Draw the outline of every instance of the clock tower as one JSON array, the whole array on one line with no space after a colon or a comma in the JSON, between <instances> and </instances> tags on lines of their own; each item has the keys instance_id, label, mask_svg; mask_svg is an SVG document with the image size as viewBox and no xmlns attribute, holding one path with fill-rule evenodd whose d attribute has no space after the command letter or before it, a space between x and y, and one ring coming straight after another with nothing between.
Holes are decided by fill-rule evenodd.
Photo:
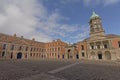
<instances>
[{"instance_id":1,"label":"clock tower","mask_svg":"<svg viewBox=\"0 0 120 80\"><path fill-rule=\"evenodd\" d=\"M103 29L101 20L100 16L93 11L92 16L91 15L89 23L90 27L90 37L98 36L105 35L104 29Z\"/></svg>"}]
</instances>

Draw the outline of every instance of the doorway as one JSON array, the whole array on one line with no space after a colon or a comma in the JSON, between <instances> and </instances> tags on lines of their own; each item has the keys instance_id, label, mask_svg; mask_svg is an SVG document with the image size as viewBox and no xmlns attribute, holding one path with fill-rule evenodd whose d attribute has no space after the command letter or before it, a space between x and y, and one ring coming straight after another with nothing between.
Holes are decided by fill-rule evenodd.
<instances>
[{"instance_id":1,"label":"doorway","mask_svg":"<svg viewBox=\"0 0 120 80\"><path fill-rule=\"evenodd\" d=\"M98 59L102 59L102 54L98 54Z\"/></svg>"},{"instance_id":2,"label":"doorway","mask_svg":"<svg viewBox=\"0 0 120 80\"><path fill-rule=\"evenodd\" d=\"M22 53L20 51L17 55L17 59L22 59Z\"/></svg>"},{"instance_id":3,"label":"doorway","mask_svg":"<svg viewBox=\"0 0 120 80\"><path fill-rule=\"evenodd\" d=\"M77 53L76 55L76 59L79 59L79 55Z\"/></svg>"}]
</instances>

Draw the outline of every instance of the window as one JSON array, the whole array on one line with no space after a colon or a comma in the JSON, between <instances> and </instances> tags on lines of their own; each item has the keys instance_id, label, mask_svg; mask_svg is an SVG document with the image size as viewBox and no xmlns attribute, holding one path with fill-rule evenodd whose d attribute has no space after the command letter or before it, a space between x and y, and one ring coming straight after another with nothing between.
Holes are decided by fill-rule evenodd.
<instances>
[{"instance_id":1,"label":"window","mask_svg":"<svg viewBox=\"0 0 120 80\"><path fill-rule=\"evenodd\" d=\"M26 51L28 51L28 47L26 47Z\"/></svg>"},{"instance_id":2,"label":"window","mask_svg":"<svg viewBox=\"0 0 120 80\"><path fill-rule=\"evenodd\" d=\"M20 45L19 50L22 50L22 47Z\"/></svg>"},{"instance_id":3,"label":"window","mask_svg":"<svg viewBox=\"0 0 120 80\"><path fill-rule=\"evenodd\" d=\"M55 55L56 57L56 52Z\"/></svg>"},{"instance_id":4,"label":"window","mask_svg":"<svg viewBox=\"0 0 120 80\"><path fill-rule=\"evenodd\" d=\"M94 46L92 44L91 48L94 49Z\"/></svg>"},{"instance_id":5,"label":"window","mask_svg":"<svg viewBox=\"0 0 120 80\"><path fill-rule=\"evenodd\" d=\"M84 50L84 46L82 44L81 46L81 50Z\"/></svg>"},{"instance_id":6,"label":"window","mask_svg":"<svg viewBox=\"0 0 120 80\"><path fill-rule=\"evenodd\" d=\"M64 59L64 55L62 55L62 59Z\"/></svg>"},{"instance_id":7,"label":"window","mask_svg":"<svg viewBox=\"0 0 120 80\"><path fill-rule=\"evenodd\" d=\"M2 57L5 56L5 52L3 50L2 55Z\"/></svg>"},{"instance_id":8,"label":"window","mask_svg":"<svg viewBox=\"0 0 120 80\"><path fill-rule=\"evenodd\" d=\"M82 57L86 56L85 55L83 51L82 53Z\"/></svg>"},{"instance_id":9,"label":"window","mask_svg":"<svg viewBox=\"0 0 120 80\"><path fill-rule=\"evenodd\" d=\"M4 44L3 47L4 51L6 48L6 44Z\"/></svg>"},{"instance_id":10,"label":"window","mask_svg":"<svg viewBox=\"0 0 120 80\"><path fill-rule=\"evenodd\" d=\"M60 51L60 47L58 47L58 51Z\"/></svg>"},{"instance_id":11,"label":"window","mask_svg":"<svg viewBox=\"0 0 120 80\"><path fill-rule=\"evenodd\" d=\"M35 56L35 53L32 55Z\"/></svg>"},{"instance_id":12,"label":"window","mask_svg":"<svg viewBox=\"0 0 120 80\"><path fill-rule=\"evenodd\" d=\"M104 44L104 47L105 49L108 48L107 44Z\"/></svg>"},{"instance_id":13,"label":"window","mask_svg":"<svg viewBox=\"0 0 120 80\"><path fill-rule=\"evenodd\" d=\"M38 53L35 55L38 56Z\"/></svg>"},{"instance_id":14,"label":"window","mask_svg":"<svg viewBox=\"0 0 120 80\"><path fill-rule=\"evenodd\" d=\"M97 49L100 49L100 45L97 45Z\"/></svg>"},{"instance_id":15,"label":"window","mask_svg":"<svg viewBox=\"0 0 120 80\"><path fill-rule=\"evenodd\" d=\"M14 45L12 45L11 48L11 50L14 50Z\"/></svg>"},{"instance_id":16,"label":"window","mask_svg":"<svg viewBox=\"0 0 120 80\"><path fill-rule=\"evenodd\" d=\"M52 51L54 51L54 48L52 48Z\"/></svg>"},{"instance_id":17,"label":"window","mask_svg":"<svg viewBox=\"0 0 120 80\"><path fill-rule=\"evenodd\" d=\"M120 47L120 40L118 43L119 49Z\"/></svg>"}]
</instances>

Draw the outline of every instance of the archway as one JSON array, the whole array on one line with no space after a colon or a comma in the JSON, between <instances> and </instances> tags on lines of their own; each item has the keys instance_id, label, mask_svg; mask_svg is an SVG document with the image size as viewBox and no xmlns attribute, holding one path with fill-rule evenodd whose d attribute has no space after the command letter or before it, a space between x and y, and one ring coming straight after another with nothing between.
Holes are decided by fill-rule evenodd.
<instances>
[{"instance_id":1,"label":"archway","mask_svg":"<svg viewBox=\"0 0 120 80\"><path fill-rule=\"evenodd\" d=\"M111 53L108 51L106 51L105 54L105 59L107 60L111 60Z\"/></svg>"},{"instance_id":2,"label":"archway","mask_svg":"<svg viewBox=\"0 0 120 80\"><path fill-rule=\"evenodd\" d=\"M102 55L103 56L101 51L99 51L98 54L98 59L102 59Z\"/></svg>"},{"instance_id":3,"label":"archway","mask_svg":"<svg viewBox=\"0 0 120 80\"><path fill-rule=\"evenodd\" d=\"M20 51L17 55L17 59L22 59L22 53Z\"/></svg>"},{"instance_id":4,"label":"archway","mask_svg":"<svg viewBox=\"0 0 120 80\"><path fill-rule=\"evenodd\" d=\"M76 54L76 59L79 59L79 54Z\"/></svg>"},{"instance_id":5,"label":"archway","mask_svg":"<svg viewBox=\"0 0 120 80\"><path fill-rule=\"evenodd\" d=\"M91 52L90 58L94 60L96 57L95 52Z\"/></svg>"}]
</instances>

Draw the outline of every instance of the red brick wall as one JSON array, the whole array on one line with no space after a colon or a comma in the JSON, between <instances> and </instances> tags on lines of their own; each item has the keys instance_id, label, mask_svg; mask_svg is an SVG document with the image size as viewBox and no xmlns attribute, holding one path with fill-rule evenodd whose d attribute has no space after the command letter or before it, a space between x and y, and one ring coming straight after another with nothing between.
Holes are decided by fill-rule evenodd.
<instances>
[{"instance_id":1,"label":"red brick wall","mask_svg":"<svg viewBox=\"0 0 120 80\"><path fill-rule=\"evenodd\" d=\"M113 39L112 42L113 47L115 48L119 48L118 41L120 41L120 39Z\"/></svg>"},{"instance_id":2,"label":"red brick wall","mask_svg":"<svg viewBox=\"0 0 120 80\"><path fill-rule=\"evenodd\" d=\"M84 42L79 42L77 47L78 51L83 51L81 49L81 45L85 46L84 47L84 51L88 50L87 49L87 44L84 40Z\"/></svg>"}]
</instances>

